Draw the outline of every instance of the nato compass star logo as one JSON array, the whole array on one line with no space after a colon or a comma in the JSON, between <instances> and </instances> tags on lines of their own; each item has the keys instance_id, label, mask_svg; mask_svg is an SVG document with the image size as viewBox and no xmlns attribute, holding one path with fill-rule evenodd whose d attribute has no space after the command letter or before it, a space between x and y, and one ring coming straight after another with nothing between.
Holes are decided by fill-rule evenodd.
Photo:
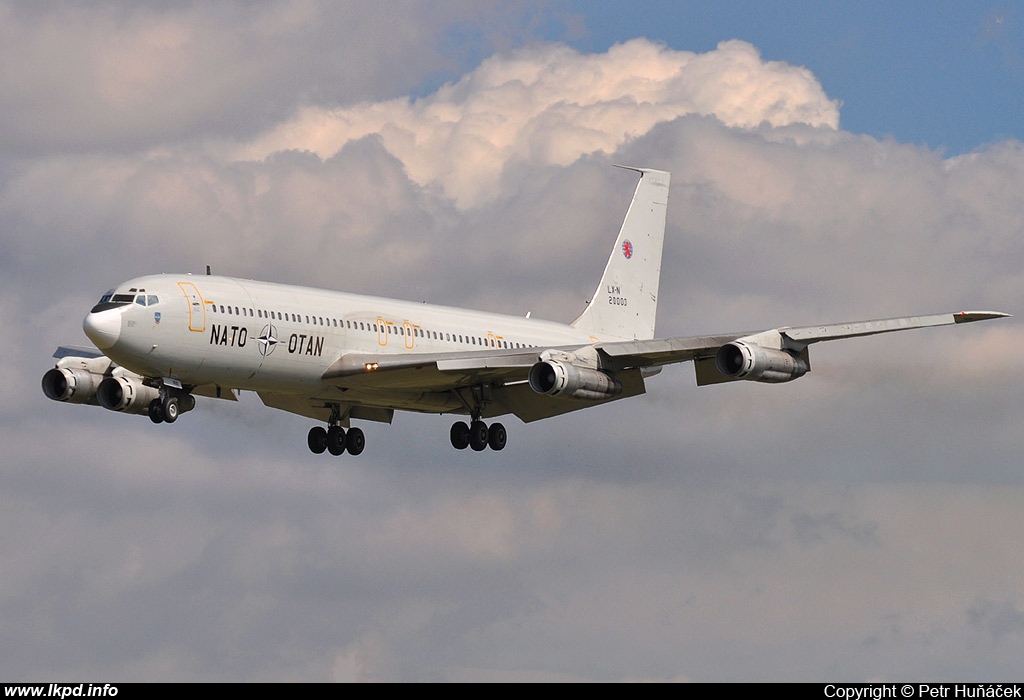
<instances>
[{"instance_id":1,"label":"nato compass star logo","mask_svg":"<svg viewBox=\"0 0 1024 700\"><path fill-rule=\"evenodd\" d=\"M262 330L260 336L256 338L260 354L265 357L272 353L274 348L279 342L276 336L277 330L272 324L268 324Z\"/></svg>"},{"instance_id":2,"label":"nato compass star logo","mask_svg":"<svg viewBox=\"0 0 1024 700\"><path fill-rule=\"evenodd\" d=\"M629 240L625 240L622 245L622 250L623 254L626 259L631 259L633 252L633 244Z\"/></svg>"}]
</instances>

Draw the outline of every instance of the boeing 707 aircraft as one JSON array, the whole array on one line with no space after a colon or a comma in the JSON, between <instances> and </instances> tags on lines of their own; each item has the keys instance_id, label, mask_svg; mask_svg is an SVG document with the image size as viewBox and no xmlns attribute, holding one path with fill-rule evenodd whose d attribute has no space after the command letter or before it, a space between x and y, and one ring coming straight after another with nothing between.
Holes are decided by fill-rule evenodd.
<instances>
[{"instance_id":1,"label":"boeing 707 aircraft","mask_svg":"<svg viewBox=\"0 0 1024 700\"><path fill-rule=\"evenodd\" d=\"M352 421L392 422L395 410L466 415L450 427L450 442L455 449L502 450L508 437L503 424L484 420L510 414L529 422L644 393L645 381L667 364L693 361L698 386L740 380L775 383L795 380L810 371L809 345L821 341L1006 317L1000 312L960 312L706 336L654 338L670 173L629 167L641 176L596 292L583 313L569 324L345 293L209 275L167 274L138 277L109 290L84 318L84 332L98 350L60 346L56 366L43 375L44 395L58 401L101 406L112 411L148 416L154 423L172 423L196 406L195 395L237 401L236 390L254 390L265 404L316 420L306 439L311 452L358 455L365 447L364 433Z\"/></svg>"}]
</instances>

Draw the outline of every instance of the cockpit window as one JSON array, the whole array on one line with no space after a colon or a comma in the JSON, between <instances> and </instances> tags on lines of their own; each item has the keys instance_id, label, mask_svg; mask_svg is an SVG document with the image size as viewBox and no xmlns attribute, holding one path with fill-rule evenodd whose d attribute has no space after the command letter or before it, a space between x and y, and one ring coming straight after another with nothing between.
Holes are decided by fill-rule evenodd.
<instances>
[{"instance_id":1,"label":"cockpit window","mask_svg":"<svg viewBox=\"0 0 1024 700\"><path fill-rule=\"evenodd\" d=\"M135 293L120 293L116 294L111 290L102 296L100 300L90 311L94 313L125 306L134 302L142 305L146 305L146 295L138 295Z\"/></svg>"}]
</instances>

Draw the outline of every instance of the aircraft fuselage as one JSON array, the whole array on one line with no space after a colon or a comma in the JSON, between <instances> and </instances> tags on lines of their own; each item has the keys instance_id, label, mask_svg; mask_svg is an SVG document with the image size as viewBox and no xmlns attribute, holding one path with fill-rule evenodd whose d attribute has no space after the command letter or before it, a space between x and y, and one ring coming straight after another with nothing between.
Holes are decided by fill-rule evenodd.
<instances>
[{"instance_id":1,"label":"aircraft fuselage","mask_svg":"<svg viewBox=\"0 0 1024 700\"><path fill-rule=\"evenodd\" d=\"M171 378L189 385L213 384L257 391L299 393L320 387L324 373L339 357L349 354L409 355L590 344L599 339L564 324L449 307L225 277L164 274L135 278L111 290L112 298L135 298L131 303L99 304L84 320L85 333L112 361L140 375Z\"/></svg>"}]
</instances>

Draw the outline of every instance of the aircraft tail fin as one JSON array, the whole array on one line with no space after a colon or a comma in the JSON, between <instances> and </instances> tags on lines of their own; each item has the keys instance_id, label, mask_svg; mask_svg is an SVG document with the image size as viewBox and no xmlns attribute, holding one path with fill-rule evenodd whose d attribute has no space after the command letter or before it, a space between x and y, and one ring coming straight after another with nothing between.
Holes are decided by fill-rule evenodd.
<instances>
[{"instance_id":1,"label":"aircraft tail fin","mask_svg":"<svg viewBox=\"0 0 1024 700\"><path fill-rule=\"evenodd\" d=\"M656 170L618 166L638 172L641 176L599 285L587 308L571 325L598 338L641 339L654 339L658 293L670 178L670 173Z\"/></svg>"}]
</instances>

